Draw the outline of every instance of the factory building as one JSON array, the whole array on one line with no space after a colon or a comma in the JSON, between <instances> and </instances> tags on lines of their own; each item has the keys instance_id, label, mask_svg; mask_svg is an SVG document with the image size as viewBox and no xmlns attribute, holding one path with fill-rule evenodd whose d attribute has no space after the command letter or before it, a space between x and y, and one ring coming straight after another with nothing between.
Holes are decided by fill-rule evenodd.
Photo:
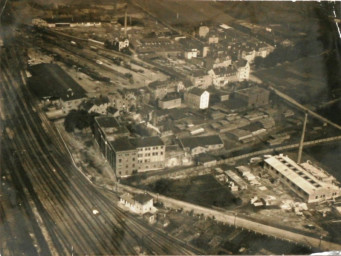
<instances>
[{"instance_id":1,"label":"factory building","mask_svg":"<svg viewBox=\"0 0 341 256\"><path fill-rule=\"evenodd\" d=\"M131 175L138 172L165 168L165 146L162 140L158 136L150 137L130 138L128 129L124 126L120 125L114 117L109 117L95 117L94 134L95 139L98 144L100 149L104 156L115 171L118 177Z\"/></svg>"},{"instance_id":2,"label":"factory building","mask_svg":"<svg viewBox=\"0 0 341 256\"><path fill-rule=\"evenodd\" d=\"M314 203L333 199L340 196L341 192L340 188L333 179L328 178L329 175L326 172L319 168L314 167L311 163L307 162L302 164L298 164L292 160L287 156L281 155L271 156L264 160L264 169L268 171L271 176L278 180L306 202L309 203Z\"/></svg>"}]
</instances>

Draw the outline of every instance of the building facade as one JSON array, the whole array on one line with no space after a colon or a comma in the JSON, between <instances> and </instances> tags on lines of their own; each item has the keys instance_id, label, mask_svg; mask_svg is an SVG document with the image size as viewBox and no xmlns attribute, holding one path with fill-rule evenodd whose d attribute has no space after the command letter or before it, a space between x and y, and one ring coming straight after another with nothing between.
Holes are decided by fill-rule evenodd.
<instances>
[{"instance_id":1,"label":"building facade","mask_svg":"<svg viewBox=\"0 0 341 256\"><path fill-rule=\"evenodd\" d=\"M161 169L165 167L165 146L163 142L158 136L153 136L155 137L150 137L140 138L136 139L137 161L138 167L138 171L145 171L152 170Z\"/></svg>"},{"instance_id":2,"label":"building facade","mask_svg":"<svg viewBox=\"0 0 341 256\"><path fill-rule=\"evenodd\" d=\"M200 88L193 88L193 89L185 93L184 97L185 103L189 106L200 109L207 109L209 105L209 99L210 95L208 91L199 89Z\"/></svg>"},{"instance_id":3,"label":"building facade","mask_svg":"<svg viewBox=\"0 0 341 256\"><path fill-rule=\"evenodd\" d=\"M249 87L251 88L244 89L236 92L235 97L243 101L247 107L257 107L266 105L269 103L270 91L267 90L259 87Z\"/></svg>"},{"instance_id":4,"label":"building facade","mask_svg":"<svg viewBox=\"0 0 341 256\"><path fill-rule=\"evenodd\" d=\"M120 196L120 203L126 207L132 212L139 214L144 214L153 211L154 206L153 205L153 197L146 193L144 194L138 194L134 195L127 193L126 193Z\"/></svg>"},{"instance_id":5,"label":"building facade","mask_svg":"<svg viewBox=\"0 0 341 256\"><path fill-rule=\"evenodd\" d=\"M167 94L163 99L159 100L158 104L161 109L168 109L177 108L181 106L181 98L179 94L175 93L173 94Z\"/></svg>"}]
</instances>

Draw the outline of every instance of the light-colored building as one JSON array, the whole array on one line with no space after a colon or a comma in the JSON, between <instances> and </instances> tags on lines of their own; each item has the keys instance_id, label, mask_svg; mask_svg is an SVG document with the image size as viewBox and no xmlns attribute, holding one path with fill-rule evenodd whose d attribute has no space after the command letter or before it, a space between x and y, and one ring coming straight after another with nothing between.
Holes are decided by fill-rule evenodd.
<instances>
[{"instance_id":1,"label":"light-colored building","mask_svg":"<svg viewBox=\"0 0 341 256\"><path fill-rule=\"evenodd\" d=\"M129 209L130 211L141 215L150 212L152 212L154 208L153 203L153 197L148 194L149 193L141 194L137 194L133 195L129 193L126 193L121 196L120 197L120 203Z\"/></svg>"},{"instance_id":2,"label":"light-colored building","mask_svg":"<svg viewBox=\"0 0 341 256\"><path fill-rule=\"evenodd\" d=\"M194 72L193 72L191 76L189 78L192 83L194 87L196 87L204 89L208 88L211 84L212 86L212 77L208 74L205 72L201 70L198 71Z\"/></svg>"},{"instance_id":3,"label":"light-colored building","mask_svg":"<svg viewBox=\"0 0 341 256\"><path fill-rule=\"evenodd\" d=\"M199 37L206 37L209 32L209 27L205 26L200 26L199 29L199 33L198 31Z\"/></svg>"},{"instance_id":4,"label":"light-colored building","mask_svg":"<svg viewBox=\"0 0 341 256\"><path fill-rule=\"evenodd\" d=\"M209 99L210 95L208 91L197 88L193 88L193 89L185 93L184 98L185 102L187 105L195 108L204 109L208 108L209 104Z\"/></svg>"},{"instance_id":5,"label":"light-colored building","mask_svg":"<svg viewBox=\"0 0 341 256\"><path fill-rule=\"evenodd\" d=\"M200 53L198 49L194 48L190 49L185 50L184 55L185 58L188 59L197 58L199 54Z\"/></svg>"},{"instance_id":6,"label":"light-colored building","mask_svg":"<svg viewBox=\"0 0 341 256\"><path fill-rule=\"evenodd\" d=\"M235 63L236 70L237 68L237 73L236 73L238 81L240 81L249 80L250 68L249 62L245 60L240 60Z\"/></svg>"},{"instance_id":7,"label":"light-colored building","mask_svg":"<svg viewBox=\"0 0 341 256\"><path fill-rule=\"evenodd\" d=\"M190 137L182 138L181 137L180 142L185 151L187 151L191 153L191 155L196 155L207 152L221 149L224 147L224 143L220 137L219 135L211 135L209 136L204 136Z\"/></svg>"},{"instance_id":8,"label":"light-colored building","mask_svg":"<svg viewBox=\"0 0 341 256\"><path fill-rule=\"evenodd\" d=\"M218 44L219 40L219 37L215 35L211 35L210 37L209 35L208 42L210 44Z\"/></svg>"},{"instance_id":9,"label":"light-colored building","mask_svg":"<svg viewBox=\"0 0 341 256\"><path fill-rule=\"evenodd\" d=\"M154 137L148 137L140 138L136 139L135 144L136 142L137 157L138 171L144 171L161 169L165 167L165 146L162 140L157 136L152 136Z\"/></svg>"},{"instance_id":10,"label":"light-colored building","mask_svg":"<svg viewBox=\"0 0 341 256\"><path fill-rule=\"evenodd\" d=\"M333 180L324 179L319 179L314 172L322 173L319 170L308 162L303 164L298 164L287 156L281 155L271 156L264 160L264 169L268 171L270 175L271 175L308 203L312 203L335 199L341 195L341 191L339 186L335 184ZM324 171L324 177L326 174Z\"/></svg>"}]
</instances>

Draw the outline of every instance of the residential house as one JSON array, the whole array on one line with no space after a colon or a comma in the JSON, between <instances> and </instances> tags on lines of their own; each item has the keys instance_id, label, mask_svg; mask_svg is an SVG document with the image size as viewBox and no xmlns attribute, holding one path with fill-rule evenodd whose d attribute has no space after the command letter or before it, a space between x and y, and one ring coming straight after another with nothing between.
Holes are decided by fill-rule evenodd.
<instances>
[{"instance_id":1,"label":"residential house","mask_svg":"<svg viewBox=\"0 0 341 256\"><path fill-rule=\"evenodd\" d=\"M120 203L124 205L126 207L131 211L135 213L143 215L154 210L153 201L153 197L148 194L149 193L141 194L137 194L133 195L129 193L126 193L120 196Z\"/></svg>"},{"instance_id":2,"label":"residential house","mask_svg":"<svg viewBox=\"0 0 341 256\"><path fill-rule=\"evenodd\" d=\"M237 73L236 73L238 81L240 81L249 80L250 68L249 62L245 60L239 60L234 63L234 64L237 70Z\"/></svg>"}]
</instances>

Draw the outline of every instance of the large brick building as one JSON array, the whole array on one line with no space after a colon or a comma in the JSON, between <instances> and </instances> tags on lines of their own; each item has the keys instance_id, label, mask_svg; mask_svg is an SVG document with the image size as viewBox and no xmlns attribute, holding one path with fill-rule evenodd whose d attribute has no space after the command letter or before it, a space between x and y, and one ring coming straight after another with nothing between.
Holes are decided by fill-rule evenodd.
<instances>
[{"instance_id":1,"label":"large brick building","mask_svg":"<svg viewBox=\"0 0 341 256\"><path fill-rule=\"evenodd\" d=\"M104 156L115 171L115 172L118 177L129 176L140 171L145 171L165 168L165 146L162 140L158 136L150 137L133 138L129 137L129 132L125 126L120 125L114 117L96 117L95 120L94 135L95 139L98 144L100 149Z\"/></svg>"}]
</instances>

